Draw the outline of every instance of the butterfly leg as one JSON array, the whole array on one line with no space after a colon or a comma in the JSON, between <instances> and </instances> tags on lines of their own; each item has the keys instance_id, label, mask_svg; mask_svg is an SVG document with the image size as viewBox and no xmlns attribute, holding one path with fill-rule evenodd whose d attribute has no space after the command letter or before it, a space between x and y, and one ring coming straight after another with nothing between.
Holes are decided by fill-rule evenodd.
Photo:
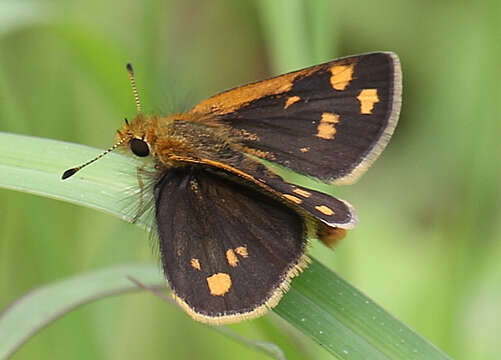
<instances>
[{"instance_id":1,"label":"butterfly leg","mask_svg":"<svg viewBox=\"0 0 501 360\"><path fill-rule=\"evenodd\" d=\"M145 165L143 165L137 168L137 179L139 187L139 201L137 211L133 218L131 219L131 223L136 223L143 214L145 210L144 203L144 191L145 187L144 186L143 175L147 175L148 173L145 169Z\"/></svg>"}]
</instances>

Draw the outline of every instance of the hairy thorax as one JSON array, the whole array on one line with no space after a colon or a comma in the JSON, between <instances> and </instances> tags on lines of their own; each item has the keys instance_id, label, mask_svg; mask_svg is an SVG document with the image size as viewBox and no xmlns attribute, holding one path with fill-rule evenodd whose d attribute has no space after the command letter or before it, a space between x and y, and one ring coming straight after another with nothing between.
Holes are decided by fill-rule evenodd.
<instances>
[{"instance_id":1,"label":"hairy thorax","mask_svg":"<svg viewBox=\"0 0 501 360\"><path fill-rule=\"evenodd\" d=\"M117 133L117 141L123 140L125 146L133 138L142 139L147 143L154 158L166 167L176 167L188 163L195 163L203 159L207 159L215 161L231 161L231 157L235 154L233 145L238 143L235 135L231 136L227 127L215 121L208 122L206 118L198 118L195 113L173 114L167 117L138 115L132 122L123 126Z\"/></svg>"}]
</instances>

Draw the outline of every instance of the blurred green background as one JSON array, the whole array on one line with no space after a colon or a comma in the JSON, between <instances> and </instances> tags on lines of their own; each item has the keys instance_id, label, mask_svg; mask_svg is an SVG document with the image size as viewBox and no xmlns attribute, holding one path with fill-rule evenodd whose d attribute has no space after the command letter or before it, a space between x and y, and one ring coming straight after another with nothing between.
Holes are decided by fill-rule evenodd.
<instances>
[{"instance_id":1,"label":"blurred green background","mask_svg":"<svg viewBox=\"0 0 501 360\"><path fill-rule=\"evenodd\" d=\"M159 113L185 109L206 97L227 88L346 55L379 50L394 50L401 58L404 76L404 97L400 123L386 151L359 183L338 192L356 207L361 222L333 253L315 242L311 253L385 308L456 359L498 358L501 324L501 106L501 4L497 1L337 1L257 0L233 1L158 0L136 1L100 0L0 1L0 130L76 142L103 148L110 145L123 118L135 116L135 108L124 66L129 61L135 65L136 79L145 111ZM69 204L0 189L0 310L31 289L68 276L128 261L157 262L146 232L110 216ZM57 321L26 344L13 359L114 359L131 358L162 359L220 358L260 359L264 356L186 318L185 314L146 293L107 299L84 307ZM230 327L247 337L278 343L290 359L331 359L324 350L289 327L273 313L265 318Z\"/></svg>"}]
</instances>

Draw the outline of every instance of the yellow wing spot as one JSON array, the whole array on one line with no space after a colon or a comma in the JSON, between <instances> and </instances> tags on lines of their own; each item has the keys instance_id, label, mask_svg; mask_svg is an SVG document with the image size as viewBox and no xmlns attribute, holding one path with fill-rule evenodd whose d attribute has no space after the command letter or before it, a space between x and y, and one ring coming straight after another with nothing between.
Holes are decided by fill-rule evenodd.
<instances>
[{"instance_id":1,"label":"yellow wing spot","mask_svg":"<svg viewBox=\"0 0 501 360\"><path fill-rule=\"evenodd\" d=\"M327 215L329 216L334 214L334 211L328 207L324 205L320 205L322 206L315 206L315 209L322 213L322 214Z\"/></svg>"},{"instance_id":2,"label":"yellow wing spot","mask_svg":"<svg viewBox=\"0 0 501 360\"><path fill-rule=\"evenodd\" d=\"M295 196L288 194L284 194L283 196L287 199L297 204L301 204L302 202L303 201L299 198Z\"/></svg>"},{"instance_id":3,"label":"yellow wing spot","mask_svg":"<svg viewBox=\"0 0 501 360\"><path fill-rule=\"evenodd\" d=\"M248 251L246 246L240 246L234 249L236 253L244 258L247 258L248 256Z\"/></svg>"},{"instance_id":4,"label":"yellow wing spot","mask_svg":"<svg viewBox=\"0 0 501 360\"><path fill-rule=\"evenodd\" d=\"M195 258L192 258L190 262L190 264L193 268L197 270L201 270L201 266L199 260Z\"/></svg>"},{"instance_id":5,"label":"yellow wing spot","mask_svg":"<svg viewBox=\"0 0 501 360\"><path fill-rule=\"evenodd\" d=\"M284 108L285 109L286 109L293 104L301 100L302 99L298 96L291 96L293 97L288 97L285 103Z\"/></svg>"},{"instance_id":6,"label":"yellow wing spot","mask_svg":"<svg viewBox=\"0 0 501 360\"><path fill-rule=\"evenodd\" d=\"M211 295L216 296L222 296L228 292L231 287L232 283L230 275L226 273L218 273L206 278Z\"/></svg>"},{"instance_id":7,"label":"yellow wing spot","mask_svg":"<svg viewBox=\"0 0 501 360\"><path fill-rule=\"evenodd\" d=\"M226 252L226 257L227 261L230 266L235 267L237 266L239 261L235 253L232 249L228 249Z\"/></svg>"},{"instance_id":8,"label":"yellow wing spot","mask_svg":"<svg viewBox=\"0 0 501 360\"><path fill-rule=\"evenodd\" d=\"M303 197L308 198L311 196L311 193L307 191L302 189L297 188L293 190L293 192Z\"/></svg>"},{"instance_id":9,"label":"yellow wing spot","mask_svg":"<svg viewBox=\"0 0 501 360\"><path fill-rule=\"evenodd\" d=\"M317 137L329 140L329 139L333 139L336 132L335 124L339 122L339 115L331 113L323 113L321 120L317 127Z\"/></svg>"},{"instance_id":10,"label":"yellow wing spot","mask_svg":"<svg viewBox=\"0 0 501 360\"><path fill-rule=\"evenodd\" d=\"M357 98L360 102L360 112L363 114L371 114L375 103L379 102L379 98L377 93L377 89L363 89L359 94Z\"/></svg>"},{"instance_id":11,"label":"yellow wing spot","mask_svg":"<svg viewBox=\"0 0 501 360\"><path fill-rule=\"evenodd\" d=\"M354 66L356 64L351 64L347 65L335 65L330 68L331 74L330 82L333 89L338 90L345 90L345 89L353 78Z\"/></svg>"},{"instance_id":12,"label":"yellow wing spot","mask_svg":"<svg viewBox=\"0 0 501 360\"><path fill-rule=\"evenodd\" d=\"M310 149L309 147L302 147L304 148L300 148L300 151L304 153L308 152Z\"/></svg>"}]
</instances>

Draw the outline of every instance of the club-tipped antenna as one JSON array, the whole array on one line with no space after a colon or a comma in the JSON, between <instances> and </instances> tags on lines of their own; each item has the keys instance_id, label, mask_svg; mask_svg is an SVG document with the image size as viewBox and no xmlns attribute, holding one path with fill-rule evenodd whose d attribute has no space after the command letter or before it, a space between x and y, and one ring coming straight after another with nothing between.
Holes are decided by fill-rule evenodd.
<instances>
[{"instance_id":1,"label":"club-tipped antenna","mask_svg":"<svg viewBox=\"0 0 501 360\"><path fill-rule=\"evenodd\" d=\"M64 180L72 176L77 172L88 165L96 161L115 149L123 143L126 139L127 138L122 138L121 140L91 160L79 166L72 168L69 169L64 172L61 178Z\"/></svg>"},{"instance_id":2,"label":"club-tipped antenna","mask_svg":"<svg viewBox=\"0 0 501 360\"><path fill-rule=\"evenodd\" d=\"M131 63L127 63L126 67L128 72L129 77L132 88L138 114L142 113L141 112L141 105L136 85L134 77L134 73L133 68Z\"/></svg>"}]
</instances>

